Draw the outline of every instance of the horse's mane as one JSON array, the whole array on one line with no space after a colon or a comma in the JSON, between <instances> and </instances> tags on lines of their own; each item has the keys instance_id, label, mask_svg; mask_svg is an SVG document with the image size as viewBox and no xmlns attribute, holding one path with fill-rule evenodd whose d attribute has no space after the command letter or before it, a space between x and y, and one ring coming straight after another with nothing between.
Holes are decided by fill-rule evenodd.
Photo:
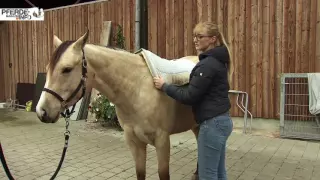
<instances>
[{"instance_id":1,"label":"horse's mane","mask_svg":"<svg viewBox=\"0 0 320 180\"><path fill-rule=\"evenodd\" d=\"M128 50L121 48L120 48L116 46L111 46L113 45L109 46L111 45L105 46L104 46L97 44L90 44L93 45L104 48L113 50L124 53L128 56L136 55L136 53L128 51Z\"/></svg>"},{"instance_id":2,"label":"horse's mane","mask_svg":"<svg viewBox=\"0 0 320 180\"><path fill-rule=\"evenodd\" d=\"M109 46L104 46L96 44L92 44L94 45L105 48L110 49L111 49L122 52L131 54L133 53L125 49L117 47L118 46L107 45Z\"/></svg>"},{"instance_id":3,"label":"horse's mane","mask_svg":"<svg viewBox=\"0 0 320 180\"><path fill-rule=\"evenodd\" d=\"M62 42L60 46L53 52L53 55L52 55L48 65L48 70L50 70L52 72L59 60L61 56L71 44L75 42L75 40L68 40L63 42ZM92 44L101 47L107 48L119 51L130 53L130 52L124 49L114 46L104 46L97 44Z\"/></svg>"},{"instance_id":4,"label":"horse's mane","mask_svg":"<svg viewBox=\"0 0 320 180\"><path fill-rule=\"evenodd\" d=\"M129 52L126 50L122 48L120 48L115 46L110 46L109 44L108 46L97 45L97 46L105 47L106 48L117 50L119 51ZM96 44L95 44L96 45Z\"/></svg>"}]
</instances>

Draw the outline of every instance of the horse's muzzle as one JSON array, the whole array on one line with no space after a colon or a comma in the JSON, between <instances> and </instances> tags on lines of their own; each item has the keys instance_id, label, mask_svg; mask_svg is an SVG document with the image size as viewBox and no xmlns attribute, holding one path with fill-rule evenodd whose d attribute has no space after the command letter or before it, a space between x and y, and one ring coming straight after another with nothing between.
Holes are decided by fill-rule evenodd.
<instances>
[{"instance_id":1,"label":"horse's muzzle","mask_svg":"<svg viewBox=\"0 0 320 180\"><path fill-rule=\"evenodd\" d=\"M41 122L46 123L54 123L56 122L56 118L51 118L48 114L45 109L41 108L39 111L38 113L37 111L37 115Z\"/></svg>"}]
</instances>

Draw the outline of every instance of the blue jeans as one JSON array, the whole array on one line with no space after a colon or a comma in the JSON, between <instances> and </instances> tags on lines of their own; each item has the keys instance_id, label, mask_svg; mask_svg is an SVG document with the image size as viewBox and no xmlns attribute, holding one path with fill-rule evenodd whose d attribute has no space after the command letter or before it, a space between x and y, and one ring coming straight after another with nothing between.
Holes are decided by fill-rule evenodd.
<instances>
[{"instance_id":1,"label":"blue jeans","mask_svg":"<svg viewBox=\"0 0 320 180\"><path fill-rule=\"evenodd\" d=\"M227 180L227 175L225 166L226 146L226 142L228 138L231 134L233 129L233 123L230 117L229 112L227 112L211 119L209 119L200 124L200 128L198 138L198 170L199 180Z\"/></svg>"}]
</instances>

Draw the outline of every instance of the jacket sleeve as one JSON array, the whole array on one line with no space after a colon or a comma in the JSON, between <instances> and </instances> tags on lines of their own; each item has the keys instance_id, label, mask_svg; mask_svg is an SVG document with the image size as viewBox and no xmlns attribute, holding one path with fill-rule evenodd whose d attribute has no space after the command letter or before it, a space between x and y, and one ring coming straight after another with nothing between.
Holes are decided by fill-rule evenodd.
<instances>
[{"instance_id":1,"label":"jacket sleeve","mask_svg":"<svg viewBox=\"0 0 320 180\"><path fill-rule=\"evenodd\" d=\"M196 69L187 87L182 87L170 84L166 84L166 82L163 86L162 89L167 95L180 102L184 104L191 105L201 100L206 92L212 81L213 76L215 75L216 71L214 68L210 67L210 65L202 64Z\"/></svg>"}]
</instances>

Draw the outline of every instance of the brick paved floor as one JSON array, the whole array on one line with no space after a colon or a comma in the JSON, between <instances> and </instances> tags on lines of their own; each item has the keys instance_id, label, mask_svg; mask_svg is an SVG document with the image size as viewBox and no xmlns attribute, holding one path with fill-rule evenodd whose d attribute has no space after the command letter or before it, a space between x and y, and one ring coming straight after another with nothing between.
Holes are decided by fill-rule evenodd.
<instances>
[{"instance_id":1,"label":"brick paved floor","mask_svg":"<svg viewBox=\"0 0 320 180\"><path fill-rule=\"evenodd\" d=\"M319 143L303 141L278 139L260 136L245 135L234 132L228 141L227 156L228 180L288 180L292 179L297 180L318 180L320 175L320 166ZM0 110L0 137L7 161L12 172L17 179L26 180L39 179L48 180L55 170L61 156L64 140L63 134L65 125L63 120L56 124L43 124L36 117L34 113L20 112L10 113ZM72 121L70 126L71 134L69 146L63 166L57 178L55 179L74 179L78 180L87 179L97 180L104 179L135 179L135 171L131 155L124 142L120 132L114 130L101 127L91 123L86 123L83 121ZM187 132L181 134L172 136L171 163L171 176L173 180L190 179L196 165L196 144L192 132ZM157 164L156 155L153 147L149 146L148 149L147 172L148 179L158 179L157 174ZM7 179L1 166L0 179Z\"/></svg>"}]
</instances>

